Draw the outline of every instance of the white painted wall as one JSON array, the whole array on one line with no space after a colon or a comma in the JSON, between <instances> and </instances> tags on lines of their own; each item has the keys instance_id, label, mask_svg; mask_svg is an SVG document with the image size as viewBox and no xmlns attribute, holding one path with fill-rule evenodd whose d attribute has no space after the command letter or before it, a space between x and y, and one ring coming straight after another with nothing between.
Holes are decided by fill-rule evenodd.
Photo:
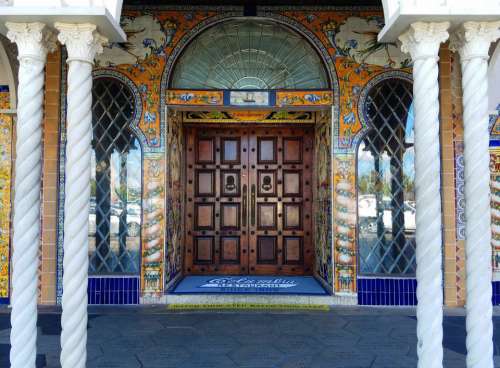
<instances>
[{"instance_id":1,"label":"white painted wall","mask_svg":"<svg viewBox=\"0 0 500 368\"><path fill-rule=\"evenodd\" d=\"M488 92L489 102L488 107L490 112L495 111L500 104L500 42L497 42L497 44L492 56L491 55L488 71L489 93Z\"/></svg>"},{"instance_id":2,"label":"white painted wall","mask_svg":"<svg viewBox=\"0 0 500 368\"><path fill-rule=\"evenodd\" d=\"M45 7L66 8L85 8L102 7L106 8L116 21L119 19L121 12L123 0L42 0L0 0L0 6L28 7L35 8Z\"/></svg>"}]
</instances>

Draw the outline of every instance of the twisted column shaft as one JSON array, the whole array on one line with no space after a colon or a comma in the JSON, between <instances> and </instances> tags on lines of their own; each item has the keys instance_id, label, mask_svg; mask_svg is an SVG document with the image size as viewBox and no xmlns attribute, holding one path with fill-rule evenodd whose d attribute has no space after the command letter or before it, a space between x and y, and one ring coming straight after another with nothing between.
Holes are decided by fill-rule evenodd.
<instances>
[{"instance_id":1,"label":"twisted column shaft","mask_svg":"<svg viewBox=\"0 0 500 368\"><path fill-rule=\"evenodd\" d=\"M12 368L34 368L36 359L38 272L39 260L38 256L40 233L40 193L42 149L41 145L43 108L44 69L48 48L53 45L43 23L7 23L9 40L17 43L19 54L19 75L16 138L15 185L13 227L12 284L11 341L10 362Z\"/></svg>"},{"instance_id":2,"label":"twisted column shaft","mask_svg":"<svg viewBox=\"0 0 500 368\"><path fill-rule=\"evenodd\" d=\"M493 367L493 348L492 301L491 226L489 153L488 106L488 93L487 64L489 44L500 36L500 22L493 23L465 22L453 36L452 47L460 52L462 72L464 138L466 221L466 281L467 297L466 301L467 359L467 367L483 368Z\"/></svg>"},{"instance_id":3,"label":"twisted column shaft","mask_svg":"<svg viewBox=\"0 0 500 368\"><path fill-rule=\"evenodd\" d=\"M97 26L89 24L68 24L56 23L55 27L60 31L58 38L68 49L67 139L66 164L64 236L63 278L61 352L60 360L62 368L82 368L86 367L87 319L88 250L88 237L91 167L92 113L92 65L96 52L102 52L102 44L105 40L95 31Z\"/></svg>"},{"instance_id":4,"label":"twisted column shaft","mask_svg":"<svg viewBox=\"0 0 500 368\"><path fill-rule=\"evenodd\" d=\"M417 297L418 301L417 308L418 368L439 368L443 366L443 349L442 345L443 331L442 324L443 312L442 271L442 238L440 180L439 115L438 54L440 43L447 39L448 23L414 23L407 32L400 37L403 51L410 53L414 62L413 69L414 83L413 88L415 147L416 230Z\"/></svg>"},{"instance_id":5,"label":"twisted column shaft","mask_svg":"<svg viewBox=\"0 0 500 368\"><path fill-rule=\"evenodd\" d=\"M92 65L86 62L71 61L68 70L67 140L65 198L63 275L62 316L61 322L62 326L61 341L62 346L61 359L61 367L86 367L87 313L88 252L88 219L90 196L90 184L91 146L92 132L91 111Z\"/></svg>"}]
</instances>

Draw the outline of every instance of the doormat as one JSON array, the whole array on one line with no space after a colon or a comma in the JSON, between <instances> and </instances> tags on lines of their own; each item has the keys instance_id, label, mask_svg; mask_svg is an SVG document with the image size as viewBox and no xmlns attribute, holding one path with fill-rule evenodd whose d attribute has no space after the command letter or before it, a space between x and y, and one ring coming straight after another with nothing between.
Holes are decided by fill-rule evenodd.
<instances>
[{"instance_id":1,"label":"doormat","mask_svg":"<svg viewBox=\"0 0 500 368\"><path fill-rule=\"evenodd\" d=\"M329 295L326 291L314 277L310 276L185 276L170 293L177 294L268 294L291 295Z\"/></svg>"}]
</instances>

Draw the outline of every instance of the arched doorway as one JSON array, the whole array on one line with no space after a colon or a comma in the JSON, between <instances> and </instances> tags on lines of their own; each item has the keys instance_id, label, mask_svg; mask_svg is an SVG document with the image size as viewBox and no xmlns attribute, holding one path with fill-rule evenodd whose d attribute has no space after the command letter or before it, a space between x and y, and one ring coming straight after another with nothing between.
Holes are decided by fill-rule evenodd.
<instances>
[{"instance_id":1,"label":"arched doorway","mask_svg":"<svg viewBox=\"0 0 500 368\"><path fill-rule=\"evenodd\" d=\"M166 139L175 143L175 151L168 150L170 175L177 177L180 183L168 183L172 188L181 187L179 195L185 195L181 216L184 220L183 239L170 239L172 244L185 245L183 268L185 274L253 274L276 275L312 275L328 268L314 257L325 252L315 250L315 239L325 240L320 246L327 249L330 236L314 236L331 231L331 213L323 214L318 222L315 205L318 185L322 188L322 201L330 201L330 182L324 178L330 175L330 139L325 146L324 124L330 132L332 98L328 105L311 108L318 98L314 92L320 91L332 95L332 75L316 47L304 36L289 26L269 19L255 18L238 18L219 22L190 38L183 50L177 52L174 67L164 72L164 82L169 94L187 103L181 108L170 105L167 132L183 132L185 140ZM288 93L287 102L301 100L302 104L289 108L277 103L279 95ZM314 156L325 158L324 162L313 162ZM331 262L331 253L323 258ZM318 150L324 150L329 154L318 154ZM204 107L193 108L198 102ZM177 123L182 129L172 128ZM321 203L321 209L330 208ZM186 145L178 150L179 143ZM166 203L176 203L173 198ZM323 134L314 134L321 129ZM321 180L317 175L321 169ZM180 217L171 213L172 218Z\"/></svg>"}]
</instances>

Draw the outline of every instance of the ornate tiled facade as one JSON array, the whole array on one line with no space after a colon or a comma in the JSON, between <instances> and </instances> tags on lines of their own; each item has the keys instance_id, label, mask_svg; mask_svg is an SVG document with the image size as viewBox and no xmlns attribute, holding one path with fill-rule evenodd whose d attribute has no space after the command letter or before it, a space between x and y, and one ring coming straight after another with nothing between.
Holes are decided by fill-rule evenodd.
<instances>
[{"instance_id":1,"label":"ornate tiled facade","mask_svg":"<svg viewBox=\"0 0 500 368\"><path fill-rule=\"evenodd\" d=\"M364 293L359 303L368 304L367 295L384 292L389 300L398 300L391 282L358 281L356 152L359 144L369 127L364 109L368 92L372 86L387 78L400 78L411 81L411 67L408 56L402 54L396 45L376 43L376 37L383 24L382 10L377 8L297 7L258 7L258 15L285 24L307 38L316 48L327 69L332 88L328 91L315 91L312 95L303 91L273 91L269 110L227 110L227 91L168 90L168 83L179 56L195 37L209 27L230 18L243 15L243 9L238 7L146 7L124 8L121 24L128 36L128 43L110 45L96 60L94 77L105 76L118 79L127 85L133 93L136 112L131 128L140 142L142 153L142 221L140 274L132 281L134 293L132 301L157 302L182 274L183 260L183 184L183 163L184 141L182 124L186 122L237 123L258 122L263 124L280 122L299 123L315 123L315 250L316 256L315 273L329 289L337 293L351 295L359 290ZM464 257L463 168L460 101L452 96L453 139L449 142L453 147L454 222L450 228L455 234L452 268L456 286L453 302L459 304L464 298ZM0 264L0 298L8 296L8 269L10 203L11 127L10 118L0 114L2 150L0 180L1 211ZM57 204L57 297L59 302L62 294L62 258L64 186L66 101L66 56L64 52L60 59L60 108ZM112 285L95 279L90 302L97 302L95 294ZM330 107L320 112L299 112L300 107ZM414 282L409 280L401 292L414 294ZM117 289L109 292L120 293L126 289L122 281L116 281ZM401 304L415 304L413 294L404 298ZM193 106L193 111L175 110L179 106ZM452 69L450 75L455 84L458 79ZM293 112L282 107L294 107Z\"/></svg>"}]
</instances>

